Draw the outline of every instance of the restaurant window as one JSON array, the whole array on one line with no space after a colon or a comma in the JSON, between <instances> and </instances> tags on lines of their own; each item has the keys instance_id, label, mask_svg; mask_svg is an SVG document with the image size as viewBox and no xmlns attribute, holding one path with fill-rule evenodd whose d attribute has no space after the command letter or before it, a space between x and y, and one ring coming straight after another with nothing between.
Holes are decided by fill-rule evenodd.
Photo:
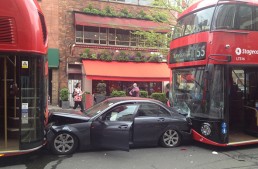
<instances>
[{"instance_id":1,"label":"restaurant window","mask_svg":"<svg viewBox=\"0 0 258 169\"><path fill-rule=\"evenodd\" d=\"M108 37L109 43L107 44L112 45L116 45L115 41L116 39L116 33L115 29L111 28L110 30L109 28L109 32Z\"/></svg>"},{"instance_id":2,"label":"restaurant window","mask_svg":"<svg viewBox=\"0 0 258 169\"><path fill-rule=\"evenodd\" d=\"M148 6L152 5L153 1L154 0L101 0L104 1L117 2L130 4L143 5L148 5Z\"/></svg>"},{"instance_id":3,"label":"restaurant window","mask_svg":"<svg viewBox=\"0 0 258 169\"><path fill-rule=\"evenodd\" d=\"M116 34L116 41L117 43L115 44L119 45L124 46L129 46L130 34L131 33L127 30L125 30L117 29Z\"/></svg>"},{"instance_id":4,"label":"restaurant window","mask_svg":"<svg viewBox=\"0 0 258 169\"><path fill-rule=\"evenodd\" d=\"M129 91L134 87L132 86L134 82L120 81L109 81L93 80L92 85L92 93L98 93L97 88L98 83L105 83L106 85L106 95L109 96L111 95L112 91L116 90L119 91L124 91L128 97L129 95ZM141 91L147 91L149 96L153 93L161 93L162 91L162 82L137 82L136 81L137 85Z\"/></svg>"},{"instance_id":5,"label":"restaurant window","mask_svg":"<svg viewBox=\"0 0 258 169\"><path fill-rule=\"evenodd\" d=\"M84 26L84 43L90 43L99 44L99 38L100 34L99 33L99 28L97 27Z\"/></svg>"},{"instance_id":6,"label":"restaurant window","mask_svg":"<svg viewBox=\"0 0 258 169\"><path fill-rule=\"evenodd\" d=\"M76 42L84 43L83 42L83 26L80 25L76 25Z\"/></svg>"},{"instance_id":7,"label":"restaurant window","mask_svg":"<svg viewBox=\"0 0 258 169\"><path fill-rule=\"evenodd\" d=\"M137 46L137 42L138 40L137 35L131 33L130 38L130 46Z\"/></svg>"},{"instance_id":8,"label":"restaurant window","mask_svg":"<svg viewBox=\"0 0 258 169\"><path fill-rule=\"evenodd\" d=\"M151 44L149 43L145 37L133 34L134 32L130 30L117 29L113 28L94 27L90 26L83 26L77 25L76 28L76 37L75 39L76 43L93 44L105 45L114 46L118 46L145 47L164 47L167 45L163 42L158 42ZM161 34L165 36L167 35L165 34Z\"/></svg>"},{"instance_id":9,"label":"restaurant window","mask_svg":"<svg viewBox=\"0 0 258 169\"><path fill-rule=\"evenodd\" d=\"M151 0L139 0L139 5L144 5L148 6L152 5L153 1Z\"/></svg>"},{"instance_id":10,"label":"restaurant window","mask_svg":"<svg viewBox=\"0 0 258 169\"><path fill-rule=\"evenodd\" d=\"M107 29L105 28L100 28L100 35L99 33L100 40L100 44L105 44L106 46L107 42Z\"/></svg>"}]
</instances>

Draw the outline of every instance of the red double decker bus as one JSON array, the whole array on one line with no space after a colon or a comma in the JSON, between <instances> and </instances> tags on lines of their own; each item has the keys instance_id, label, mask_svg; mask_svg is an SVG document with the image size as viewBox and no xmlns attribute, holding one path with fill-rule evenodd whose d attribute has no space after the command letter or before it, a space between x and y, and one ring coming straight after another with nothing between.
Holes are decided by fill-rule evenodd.
<instances>
[{"instance_id":1,"label":"red double decker bus","mask_svg":"<svg viewBox=\"0 0 258 169\"><path fill-rule=\"evenodd\" d=\"M258 37L258 1L254 0L203 0L194 4L182 13L179 18L174 31L174 37L170 44L170 56L168 60L168 64L172 71L172 96L170 99L171 104L181 113L187 116L192 126L192 133L195 140L205 143L218 146L233 146L258 143L258 47L257 43Z\"/></svg>"},{"instance_id":2,"label":"red double decker bus","mask_svg":"<svg viewBox=\"0 0 258 169\"><path fill-rule=\"evenodd\" d=\"M46 95L47 91L47 83L48 67L46 55L47 51L47 35L46 26L43 14L38 5L36 0L2 0L0 3L0 72L0 157L24 153L38 149L44 144L44 126L45 114L47 111L47 99Z\"/></svg>"}]
</instances>

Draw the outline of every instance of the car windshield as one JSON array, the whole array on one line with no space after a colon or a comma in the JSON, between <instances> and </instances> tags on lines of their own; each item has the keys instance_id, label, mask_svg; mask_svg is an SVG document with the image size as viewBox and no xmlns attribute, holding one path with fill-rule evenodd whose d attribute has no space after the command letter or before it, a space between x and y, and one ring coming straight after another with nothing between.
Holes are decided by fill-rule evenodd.
<instances>
[{"instance_id":1,"label":"car windshield","mask_svg":"<svg viewBox=\"0 0 258 169\"><path fill-rule=\"evenodd\" d=\"M84 112L86 116L91 117L92 117L98 114L115 103L119 101L120 100L106 100L104 101L99 103L95 105L88 109Z\"/></svg>"}]
</instances>

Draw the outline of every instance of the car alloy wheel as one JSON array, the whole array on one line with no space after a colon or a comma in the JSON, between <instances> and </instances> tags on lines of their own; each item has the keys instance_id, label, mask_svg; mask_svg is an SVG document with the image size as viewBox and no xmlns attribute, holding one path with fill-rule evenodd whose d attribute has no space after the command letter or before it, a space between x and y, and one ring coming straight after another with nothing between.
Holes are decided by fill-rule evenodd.
<instances>
[{"instance_id":1,"label":"car alloy wheel","mask_svg":"<svg viewBox=\"0 0 258 169\"><path fill-rule=\"evenodd\" d=\"M179 133L175 130L171 129L167 130L163 133L163 134L161 138L161 142L162 146L167 147L175 147L179 145L180 145L181 141L181 137Z\"/></svg>"},{"instance_id":2,"label":"car alloy wheel","mask_svg":"<svg viewBox=\"0 0 258 169\"><path fill-rule=\"evenodd\" d=\"M63 155L65 155L73 153L76 149L78 145L78 141L76 137L73 135L67 132L61 132L60 134L59 132L53 140L52 143L52 149L53 153Z\"/></svg>"}]
</instances>

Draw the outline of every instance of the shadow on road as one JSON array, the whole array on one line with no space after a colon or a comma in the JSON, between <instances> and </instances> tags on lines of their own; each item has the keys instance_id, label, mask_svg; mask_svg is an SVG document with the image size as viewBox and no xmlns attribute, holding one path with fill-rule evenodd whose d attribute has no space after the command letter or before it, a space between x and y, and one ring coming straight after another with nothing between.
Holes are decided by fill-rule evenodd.
<instances>
[{"instance_id":1,"label":"shadow on road","mask_svg":"<svg viewBox=\"0 0 258 169\"><path fill-rule=\"evenodd\" d=\"M26 169L44 169L47 165L52 169L56 169L58 165L62 163L62 161L68 158L70 158L73 156L71 155L65 156L51 155L49 151L47 149L43 148L39 150L28 154L19 155L17 156L5 157L1 157L0 160L0 168L3 167L11 167L15 165L25 165L26 167Z\"/></svg>"}]
</instances>

